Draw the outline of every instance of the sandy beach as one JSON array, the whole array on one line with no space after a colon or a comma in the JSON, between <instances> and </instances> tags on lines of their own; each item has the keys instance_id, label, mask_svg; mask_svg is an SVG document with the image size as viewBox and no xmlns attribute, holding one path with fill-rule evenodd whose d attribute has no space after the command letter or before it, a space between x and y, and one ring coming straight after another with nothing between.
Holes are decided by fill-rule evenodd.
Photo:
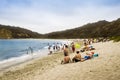
<instances>
[{"instance_id":1,"label":"sandy beach","mask_svg":"<svg viewBox=\"0 0 120 80\"><path fill-rule=\"evenodd\" d=\"M60 64L60 63L63 58L63 53L56 53L52 55L50 55L41 59L38 59L34 60L18 65L12 67L4 71L0 72L0 80L120 80L120 42L114 42L111 41L107 42L103 42L105 43L100 42L98 43L94 43L93 46L97 49L93 51L99 54L99 57L96 57L92 59L82 62L72 63L64 64ZM71 53L70 55L71 59L75 54L76 53ZM85 52L80 54L83 56L85 55Z\"/></svg>"}]
</instances>

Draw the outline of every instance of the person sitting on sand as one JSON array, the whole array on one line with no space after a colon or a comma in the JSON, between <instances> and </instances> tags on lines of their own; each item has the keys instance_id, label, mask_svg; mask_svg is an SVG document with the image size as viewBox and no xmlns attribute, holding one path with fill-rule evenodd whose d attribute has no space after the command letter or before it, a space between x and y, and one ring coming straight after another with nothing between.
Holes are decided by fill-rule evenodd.
<instances>
[{"instance_id":1,"label":"person sitting on sand","mask_svg":"<svg viewBox=\"0 0 120 80\"><path fill-rule=\"evenodd\" d=\"M64 54L64 58L61 62L61 64L65 64L71 62L71 60L68 53L69 53L68 50L69 52L68 47L69 46L65 45Z\"/></svg>"},{"instance_id":2,"label":"person sitting on sand","mask_svg":"<svg viewBox=\"0 0 120 80\"><path fill-rule=\"evenodd\" d=\"M88 51L95 50L95 48L91 45L85 44L82 50L83 51Z\"/></svg>"},{"instance_id":3,"label":"person sitting on sand","mask_svg":"<svg viewBox=\"0 0 120 80\"><path fill-rule=\"evenodd\" d=\"M81 53L80 55L79 51L76 51L76 55L74 56L72 60L73 62L77 62L81 61Z\"/></svg>"},{"instance_id":4,"label":"person sitting on sand","mask_svg":"<svg viewBox=\"0 0 120 80\"><path fill-rule=\"evenodd\" d=\"M83 49L85 51L89 51L90 49L89 50L89 45L86 43L85 42Z\"/></svg>"},{"instance_id":5,"label":"person sitting on sand","mask_svg":"<svg viewBox=\"0 0 120 80\"><path fill-rule=\"evenodd\" d=\"M86 53L86 56L83 58L86 60L93 58L94 52L89 52L91 53Z\"/></svg>"},{"instance_id":6,"label":"person sitting on sand","mask_svg":"<svg viewBox=\"0 0 120 80\"><path fill-rule=\"evenodd\" d=\"M89 45L89 50L95 50L95 48L91 45Z\"/></svg>"},{"instance_id":7,"label":"person sitting on sand","mask_svg":"<svg viewBox=\"0 0 120 80\"><path fill-rule=\"evenodd\" d=\"M73 57L72 61L75 62L84 61L84 60L81 56L80 52L78 51L76 51L76 55Z\"/></svg>"},{"instance_id":8,"label":"person sitting on sand","mask_svg":"<svg viewBox=\"0 0 120 80\"><path fill-rule=\"evenodd\" d=\"M71 61L70 57L69 56L65 56L63 60L62 59L61 64L64 64L72 62Z\"/></svg>"}]
</instances>

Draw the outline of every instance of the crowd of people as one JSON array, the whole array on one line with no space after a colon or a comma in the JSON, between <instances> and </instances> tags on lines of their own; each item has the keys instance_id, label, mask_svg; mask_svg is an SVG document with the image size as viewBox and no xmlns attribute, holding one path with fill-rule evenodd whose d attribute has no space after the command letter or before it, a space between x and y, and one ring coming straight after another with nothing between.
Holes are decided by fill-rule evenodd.
<instances>
[{"instance_id":1,"label":"crowd of people","mask_svg":"<svg viewBox=\"0 0 120 80\"><path fill-rule=\"evenodd\" d=\"M91 39L90 41L90 39L86 39L86 41L84 38L83 43L83 48L82 46L81 50L76 50L74 42L71 43L71 48L68 47L68 45L65 45L65 48L63 50L64 54L64 58L61 62L61 64L64 64L72 62L82 62L93 58L94 57L98 57L98 53L95 53L92 51L96 49L92 46L92 43L95 43L95 41ZM69 49L71 49L73 53L76 51L76 53L74 57L72 58L70 58L69 53ZM85 52L85 55L83 58L81 55L82 52L84 54L83 52ZM86 51L87 51L87 52L86 53Z\"/></svg>"},{"instance_id":2,"label":"crowd of people","mask_svg":"<svg viewBox=\"0 0 120 80\"><path fill-rule=\"evenodd\" d=\"M48 44L49 56L51 54L62 50L63 44L61 43L55 43L52 45Z\"/></svg>"},{"instance_id":3,"label":"crowd of people","mask_svg":"<svg viewBox=\"0 0 120 80\"><path fill-rule=\"evenodd\" d=\"M91 45L94 43L99 42L95 39L85 39L81 42L83 42L83 45L80 50L76 49L76 41L74 41L69 44L55 43L53 44L55 45L49 45L51 44L48 45L49 55L56 52L61 51L63 51L64 55L64 57L62 61L61 60L61 64L63 64L73 62L81 62L85 61L89 59L92 59L94 57L98 57L98 55L96 52L95 54L93 50L95 50L95 48ZM76 53L73 58L70 58L70 51L72 51L72 53ZM82 58L81 54L82 54L86 55L83 57Z\"/></svg>"}]
</instances>

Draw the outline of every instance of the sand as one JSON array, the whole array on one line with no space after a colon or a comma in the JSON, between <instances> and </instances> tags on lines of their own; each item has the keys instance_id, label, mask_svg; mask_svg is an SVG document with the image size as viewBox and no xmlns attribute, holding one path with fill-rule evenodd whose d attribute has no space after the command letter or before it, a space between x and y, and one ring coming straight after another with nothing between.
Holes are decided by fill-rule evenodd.
<instances>
[{"instance_id":1,"label":"sand","mask_svg":"<svg viewBox=\"0 0 120 80\"><path fill-rule=\"evenodd\" d=\"M1 75L0 80L120 80L120 42L114 43L111 40L110 42L106 42L102 43L103 42L93 44L93 46L97 49L93 51L99 54L99 57L96 57L90 60L89 60L82 62L75 63L63 64L61 66L60 62L63 57L63 53L57 53L53 55L49 55L49 56L44 58L35 60L21 65L12 67L6 71L2 74ZM71 58L73 57L75 53L71 53L73 54L70 54ZM83 57L85 54L85 53L81 53Z\"/></svg>"}]
</instances>

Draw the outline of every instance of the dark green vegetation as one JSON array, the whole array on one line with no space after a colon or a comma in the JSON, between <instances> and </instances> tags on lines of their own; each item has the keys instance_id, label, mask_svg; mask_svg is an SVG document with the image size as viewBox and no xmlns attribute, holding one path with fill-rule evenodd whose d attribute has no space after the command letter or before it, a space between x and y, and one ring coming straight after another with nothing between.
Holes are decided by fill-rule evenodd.
<instances>
[{"instance_id":1,"label":"dark green vegetation","mask_svg":"<svg viewBox=\"0 0 120 80\"><path fill-rule=\"evenodd\" d=\"M120 19L118 19L118 20L110 22L103 20L105 21L94 22L96 23L90 23L85 25L81 27L76 28L63 31L58 32L54 32L44 35L48 38L90 38L105 37L115 37L120 36Z\"/></svg>"},{"instance_id":2,"label":"dark green vegetation","mask_svg":"<svg viewBox=\"0 0 120 80\"><path fill-rule=\"evenodd\" d=\"M120 41L120 36L114 36L116 37L111 37L110 39L115 41L116 42Z\"/></svg>"},{"instance_id":3,"label":"dark green vegetation","mask_svg":"<svg viewBox=\"0 0 120 80\"><path fill-rule=\"evenodd\" d=\"M0 38L52 38L57 39L66 38L64 39L69 38L92 38L105 37L103 38L110 37L112 39L116 39L114 40L119 41L120 39L120 19L117 19L117 20L110 22L103 20L104 21L100 21L93 23L89 23L80 27L72 29L62 31L54 32L46 34L39 34L35 32L33 32L29 30L17 27L13 27L2 25L0 25Z\"/></svg>"},{"instance_id":4,"label":"dark green vegetation","mask_svg":"<svg viewBox=\"0 0 120 80\"><path fill-rule=\"evenodd\" d=\"M18 27L14 27L2 25L0 25L0 37L1 39L5 39L18 38L40 38L43 36L41 34L34 32L33 32L29 30Z\"/></svg>"}]
</instances>

